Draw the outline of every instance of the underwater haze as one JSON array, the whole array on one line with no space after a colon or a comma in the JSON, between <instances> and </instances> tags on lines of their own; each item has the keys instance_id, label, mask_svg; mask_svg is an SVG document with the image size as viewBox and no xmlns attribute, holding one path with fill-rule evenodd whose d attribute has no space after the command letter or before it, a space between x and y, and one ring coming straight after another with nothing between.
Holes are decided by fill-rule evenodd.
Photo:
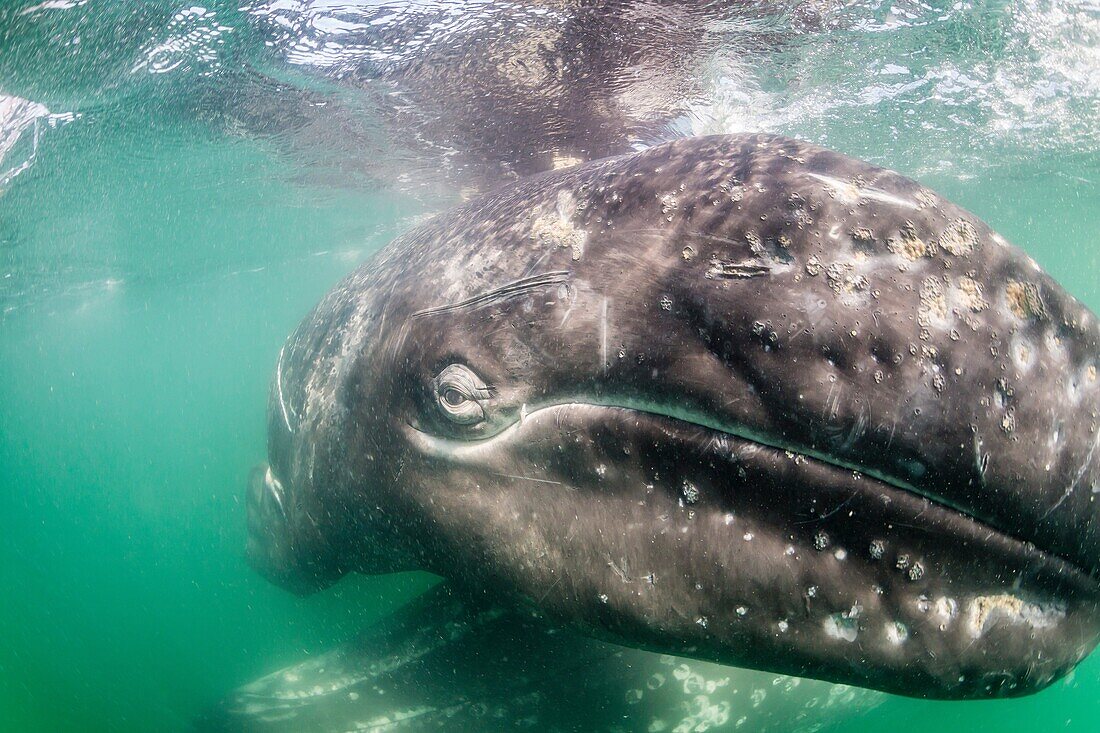
<instances>
[{"instance_id":1,"label":"underwater haze","mask_svg":"<svg viewBox=\"0 0 1100 733\"><path fill-rule=\"evenodd\" d=\"M346 578L329 590L302 600L266 582L246 564L244 490L251 468L265 458L267 394L273 367L287 334L334 283L403 230L474 194L543 170L694 134L755 131L789 134L898 171L968 209L1026 252L1093 312L1100 311L1100 4L1090 0L704 2L698 14L666 2L410 2L6 0L0 5L0 529L0 730L171 731L192 729L204 711L240 685L343 644L436 583L426 574ZM880 695L872 705L831 708L811 729L829 732L1100 730L1100 655L1095 654L1047 691L1021 700L949 703ZM531 63L549 48L586 51L556 79L534 78ZM560 41L587 12L622 23L611 28L584 27L575 46ZM733 730L742 713L690 730ZM645 50L672 33L676 53Z\"/></svg>"}]
</instances>

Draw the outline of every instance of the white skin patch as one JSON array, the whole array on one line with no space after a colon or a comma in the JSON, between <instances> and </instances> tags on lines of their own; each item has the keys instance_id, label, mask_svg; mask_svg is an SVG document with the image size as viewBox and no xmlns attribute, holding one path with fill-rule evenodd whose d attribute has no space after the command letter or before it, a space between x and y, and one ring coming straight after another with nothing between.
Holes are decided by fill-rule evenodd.
<instances>
[{"instance_id":1,"label":"white skin patch","mask_svg":"<svg viewBox=\"0 0 1100 733\"><path fill-rule=\"evenodd\" d=\"M885 627L885 635L887 639L891 644L898 645L902 644L908 639L909 633L907 626L900 622L888 622Z\"/></svg>"},{"instance_id":2,"label":"white skin patch","mask_svg":"<svg viewBox=\"0 0 1100 733\"><path fill-rule=\"evenodd\" d=\"M954 599L946 597L940 597L935 600L933 607L936 614L944 619L952 619L957 615L958 609L958 605Z\"/></svg>"},{"instance_id":3,"label":"white skin patch","mask_svg":"<svg viewBox=\"0 0 1100 733\"><path fill-rule=\"evenodd\" d=\"M1055 627L1065 616L1065 607L1053 604L1039 604L1026 602L1015 596L1007 594L974 597L968 604L965 619L968 631L973 638L980 638L990 626L998 624L1026 625L1036 629Z\"/></svg>"},{"instance_id":4,"label":"white skin patch","mask_svg":"<svg viewBox=\"0 0 1100 733\"><path fill-rule=\"evenodd\" d=\"M854 608L850 611L830 614L823 622L823 627L826 635L832 638L845 641L850 643L856 640L858 633L858 625L857 621L858 609Z\"/></svg>"},{"instance_id":5,"label":"white skin patch","mask_svg":"<svg viewBox=\"0 0 1100 733\"><path fill-rule=\"evenodd\" d=\"M571 259L575 261L580 260L583 255L587 236L587 232L576 227L572 222L577 209L577 203L573 195L568 191L561 191L558 195L556 205L556 218L552 215L544 217L535 221L532 228L532 236L537 239L563 247L571 249Z\"/></svg>"},{"instance_id":6,"label":"white skin patch","mask_svg":"<svg viewBox=\"0 0 1100 733\"><path fill-rule=\"evenodd\" d=\"M1010 354L1016 367L1020 373L1025 374L1033 367L1037 360L1038 350L1036 345L1028 339L1017 334L1012 340L1009 347Z\"/></svg>"}]
</instances>

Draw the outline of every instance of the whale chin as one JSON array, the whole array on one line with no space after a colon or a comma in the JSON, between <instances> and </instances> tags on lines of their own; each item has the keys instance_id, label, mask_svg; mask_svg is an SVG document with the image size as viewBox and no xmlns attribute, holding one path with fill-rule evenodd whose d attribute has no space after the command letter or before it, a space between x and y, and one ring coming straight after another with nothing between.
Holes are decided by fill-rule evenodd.
<instances>
[{"instance_id":1,"label":"whale chin","mask_svg":"<svg viewBox=\"0 0 1100 733\"><path fill-rule=\"evenodd\" d=\"M319 553L307 551L302 540L293 534L296 524L291 522L291 514L294 510L287 489L266 463L252 469L249 479L246 494L248 532L246 555L249 565L269 581L299 596L306 596L329 587L345 574L324 564Z\"/></svg>"}]
</instances>

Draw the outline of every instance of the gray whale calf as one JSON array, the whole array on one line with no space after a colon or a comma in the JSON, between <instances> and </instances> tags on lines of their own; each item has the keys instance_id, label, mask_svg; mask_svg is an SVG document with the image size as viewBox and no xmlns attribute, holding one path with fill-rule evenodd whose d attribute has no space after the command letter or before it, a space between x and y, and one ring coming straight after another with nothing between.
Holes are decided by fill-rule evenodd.
<instances>
[{"instance_id":1,"label":"gray whale calf","mask_svg":"<svg viewBox=\"0 0 1100 733\"><path fill-rule=\"evenodd\" d=\"M555 623L628 647L924 697L977 698L1035 693L1066 673L1093 649L1100 633L1100 382L1100 337L1095 316L980 220L908 178L806 143L773 135L695 137L531 178L452 211L398 238L333 289L294 333L278 358L269 413L269 465L256 472L249 491L249 558L266 577L300 593L323 588L347 572L380 573L422 568L444 577L463 597L531 606Z\"/></svg>"}]
</instances>

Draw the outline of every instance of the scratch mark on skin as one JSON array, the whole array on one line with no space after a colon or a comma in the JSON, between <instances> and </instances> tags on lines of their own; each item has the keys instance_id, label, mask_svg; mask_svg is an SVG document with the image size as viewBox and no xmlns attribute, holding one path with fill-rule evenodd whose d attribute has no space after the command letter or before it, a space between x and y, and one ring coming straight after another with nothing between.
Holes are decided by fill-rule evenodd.
<instances>
[{"instance_id":1,"label":"scratch mark on skin","mask_svg":"<svg viewBox=\"0 0 1100 733\"><path fill-rule=\"evenodd\" d=\"M792 321L788 330L790 334L787 339L788 346L796 340L808 334L808 327L801 322Z\"/></svg>"},{"instance_id":2,"label":"scratch mark on skin","mask_svg":"<svg viewBox=\"0 0 1100 733\"><path fill-rule=\"evenodd\" d=\"M834 417L839 413L839 407L841 402L843 389L838 383L833 383L829 391L825 404L825 418Z\"/></svg>"},{"instance_id":3,"label":"scratch mark on skin","mask_svg":"<svg viewBox=\"0 0 1100 733\"><path fill-rule=\"evenodd\" d=\"M728 245L733 245L739 248L744 248L749 246L746 241L695 231L681 233L677 235L676 242L707 242ZM629 235L633 238L646 237L664 243L668 241L668 232L662 229L648 228L635 228L618 230L618 235Z\"/></svg>"},{"instance_id":4,"label":"scratch mark on skin","mask_svg":"<svg viewBox=\"0 0 1100 733\"><path fill-rule=\"evenodd\" d=\"M566 310L559 324L559 328L563 328L565 325L568 319L571 314L572 308L571 304Z\"/></svg>"},{"instance_id":5,"label":"scratch mark on skin","mask_svg":"<svg viewBox=\"0 0 1100 733\"><path fill-rule=\"evenodd\" d=\"M398 338L395 341L392 353L392 358L396 360L408 337L409 327L409 323L406 321L401 327Z\"/></svg>"},{"instance_id":6,"label":"scratch mark on skin","mask_svg":"<svg viewBox=\"0 0 1100 733\"><path fill-rule=\"evenodd\" d=\"M268 466L262 479L259 479L265 484L269 494L274 500L278 510L283 520L288 522L288 515L285 508L283 494L284 490L282 484L274 475L271 470L270 466Z\"/></svg>"},{"instance_id":7,"label":"scratch mark on skin","mask_svg":"<svg viewBox=\"0 0 1100 733\"><path fill-rule=\"evenodd\" d=\"M1098 431L1094 439L1093 444L1086 457L1070 485L1056 503L1052 506L1042 515L1041 519L1044 520L1052 513L1060 507L1073 492L1077 487L1085 472L1091 464L1098 445L1100 445L1100 431Z\"/></svg>"},{"instance_id":8,"label":"scratch mark on skin","mask_svg":"<svg viewBox=\"0 0 1100 733\"><path fill-rule=\"evenodd\" d=\"M627 574L625 570L621 568L608 556L607 565L613 570L623 583L631 583L635 581Z\"/></svg>"},{"instance_id":9,"label":"scratch mark on skin","mask_svg":"<svg viewBox=\"0 0 1100 733\"><path fill-rule=\"evenodd\" d=\"M852 449L859 437L863 435L865 429L868 423L868 417L863 405L859 404L859 413L856 421L849 432L840 448L844 452Z\"/></svg>"},{"instance_id":10,"label":"scratch mark on skin","mask_svg":"<svg viewBox=\"0 0 1100 733\"><path fill-rule=\"evenodd\" d=\"M804 524L823 521L834 515L846 506L859 494L858 490L853 492L849 497L827 513L818 517L814 517L806 520L801 520L794 523L796 524Z\"/></svg>"},{"instance_id":11,"label":"scratch mark on skin","mask_svg":"<svg viewBox=\"0 0 1100 733\"><path fill-rule=\"evenodd\" d=\"M869 188L862 188L850 183L832 177L810 172L808 176L832 188L847 198L875 200L884 203L892 204L903 208L914 209L921 208L916 202L900 198L877 189Z\"/></svg>"},{"instance_id":12,"label":"scratch mark on skin","mask_svg":"<svg viewBox=\"0 0 1100 733\"><path fill-rule=\"evenodd\" d=\"M731 449L729 443L729 439L727 435L722 433L714 433L709 437L700 454L704 454L708 452L713 452L721 454L729 454Z\"/></svg>"},{"instance_id":13,"label":"scratch mark on skin","mask_svg":"<svg viewBox=\"0 0 1100 733\"><path fill-rule=\"evenodd\" d=\"M545 590L536 603L541 604L555 587L560 583L563 576L559 575L554 582Z\"/></svg>"},{"instance_id":14,"label":"scratch mark on skin","mask_svg":"<svg viewBox=\"0 0 1100 733\"><path fill-rule=\"evenodd\" d=\"M978 471L978 476L984 486L985 483L985 475L988 469L989 455L983 452L983 448L984 444L980 435L975 433L973 438L973 442L975 458L975 466Z\"/></svg>"},{"instance_id":15,"label":"scratch mark on skin","mask_svg":"<svg viewBox=\"0 0 1100 733\"><path fill-rule=\"evenodd\" d=\"M607 333L608 311L608 298L605 297L602 302L600 329L600 355L602 370L606 376L609 366L607 356Z\"/></svg>"},{"instance_id":16,"label":"scratch mark on skin","mask_svg":"<svg viewBox=\"0 0 1100 733\"><path fill-rule=\"evenodd\" d=\"M538 288L564 283L568 281L569 271L553 271L538 275L522 278L499 287L473 296L456 303L436 306L421 310L412 314L411 318L415 318L467 308L474 308L508 299Z\"/></svg>"},{"instance_id":17,"label":"scratch mark on skin","mask_svg":"<svg viewBox=\"0 0 1100 733\"><path fill-rule=\"evenodd\" d=\"M559 324L559 328L563 328L571 314L576 301L576 292L571 289L568 307L563 315L560 323Z\"/></svg>"},{"instance_id":18,"label":"scratch mark on skin","mask_svg":"<svg viewBox=\"0 0 1100 733\"><path fill-rule=\"evenodd\" d=\"M741 241L734 239L695 231L685 235L687 238L697 240L729 245L734 245L740 247L750 247L747 241Z\"/></svg>"},{"instance_id":19,"label":"scratch mark on skin","mask_svg":"<svg viewBox=\"0 0 1100 733\"><path fill-rule=\"evenodd\" d=\"M770 274L771 268L767 265L755 262L746 262L740 263L713 261L704 275L709 279L750 278Z\"/></svg>"},{"instance_id":20,"label":"scratch mark on skin","mask_svg":"<svg viewBox=\"0 0 1100 733\"><path fill-rule=\"evenodd\" d=\"M562 485L563 482L520 475L514 475L495 472L490 472L494 475L506 478L518 480L524 480L555 485Z\"/></svg>"},{"instance_id":21,"label":"scratch mark on skin","mask_svg":"<svg viewBox=\"0 0 1100 733\"><path fill-rule=\"evenodd\" d=\"M276 384L279 404L284 422L289 432L294 433L294 429L291 424L289 417L288 410L284 397L282 383L282 367L283 357L285 349L285 344L280 350L277 363L276 376Z\"/></svg>"},{"instance_id":22,"label":"scratch mark on skin","mask_svg":"<svg viewBox=\"0 0 1100 733\"><path fill-rule=\"evenodd\" d=\"M530 277L532 272L538 268L554 251L558 249L558 245L553 245L529 267L524 275L525 278Z\"/></svg>"}]
</instances>

